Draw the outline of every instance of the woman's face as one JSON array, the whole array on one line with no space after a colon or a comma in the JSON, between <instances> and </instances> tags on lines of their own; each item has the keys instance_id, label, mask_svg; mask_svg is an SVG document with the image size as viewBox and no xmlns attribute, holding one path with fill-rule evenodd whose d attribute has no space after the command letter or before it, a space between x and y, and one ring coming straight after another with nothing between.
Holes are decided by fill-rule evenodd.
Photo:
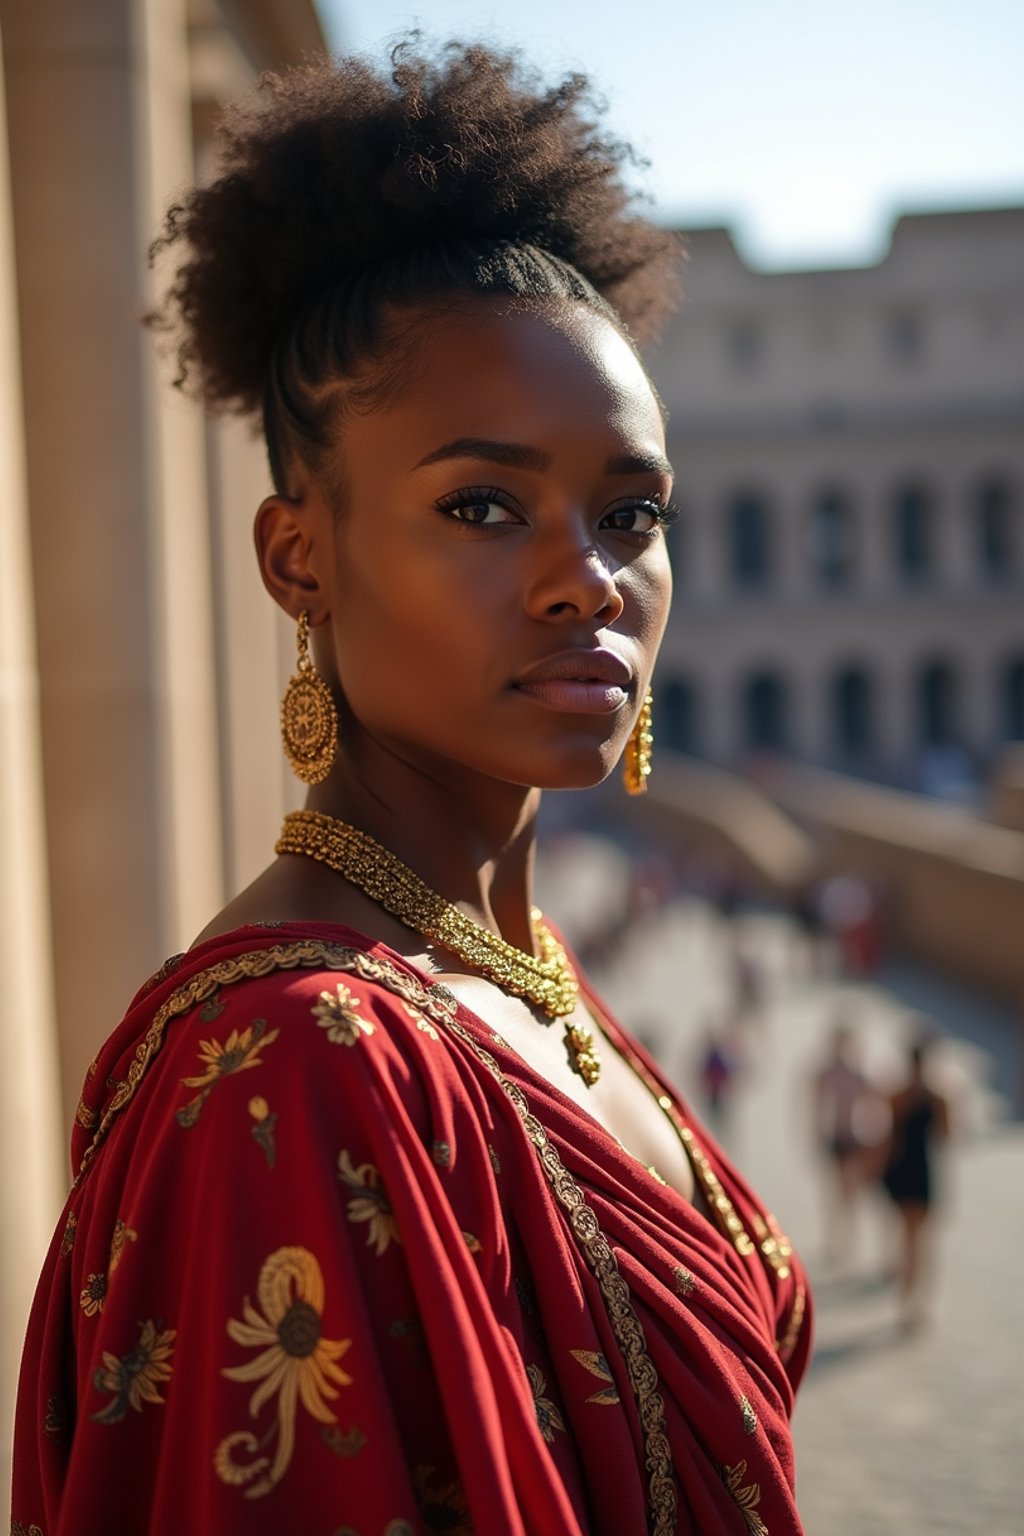
<instances>
[{"instance_id":1,"label":"woman's face","mask_svg":"<svg viewBox=\"0 0 1024 1536\"><path fill-rule=\"evenodd\" d=\"M643 368L612 324L582 306L554 315L476 301L429 320L419 338L408 381L383 409L344 418L334 473L345 486L343 511L331 526L334 553L330 624L339 685L355 723L404 760L434 775L466 771L521 786L578 788L601 781L620 756L647 688L668 612L671 580L661 517L672 493L661 415Z\"/></svg>"}]
</instances>

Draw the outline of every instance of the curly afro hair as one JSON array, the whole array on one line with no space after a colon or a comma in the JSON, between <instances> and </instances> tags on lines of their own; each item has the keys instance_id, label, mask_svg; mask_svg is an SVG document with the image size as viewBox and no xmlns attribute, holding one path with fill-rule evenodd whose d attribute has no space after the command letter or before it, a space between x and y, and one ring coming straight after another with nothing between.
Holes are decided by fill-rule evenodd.
<instances>
[{"instance_id":1,"label":"curly afro hair","mask_svg":"<svg viewBox=\"0 0 1024 1536\"><path fill-rule=\"evenodd\" d=\"M632 151L597 132L596 107L584 76L574 75L545 88L517 54L452 43L433 56L413 40L397 45L383 70L359 58L321 60L261 80L258 90L223 119L221 174L170 208L152 253L172 252L180 261L160 309L149 317L150 325L175 337L180 383L215 408L262 414L273 476L280 490L294 451L315 467L328 444L330 422L341 384L356 403L367 372L397 350L397 313L476 294L508 295L536 301L578 300L611 315L628 335L647 340L674 303L679 239L643 218L621 176Z\"/></svg>"}]
</instances>

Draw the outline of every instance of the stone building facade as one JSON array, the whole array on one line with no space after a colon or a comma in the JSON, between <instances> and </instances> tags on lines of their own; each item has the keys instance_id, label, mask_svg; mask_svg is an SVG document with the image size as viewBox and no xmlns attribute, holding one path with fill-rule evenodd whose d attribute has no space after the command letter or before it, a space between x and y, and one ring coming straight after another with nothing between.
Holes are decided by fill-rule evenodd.
<instances>
[{"instance_id":1,"label":"stone building facade","mask_svg":"<svg viewBox=\"0 0 1024 1536\"><path fill-rule=\"evenodd\" d=\"M886 258L872 268L764 274L745 267L726 230L690 233L686 302L651 359L669 415L669 440L683 516L670 535L676 580L675 608L658 668L658 742L732 766L772 751L917 788L953 792L975 778L1001 744L1024 736L1024 208L902 217Z\"/></svg>"}]
</instances>

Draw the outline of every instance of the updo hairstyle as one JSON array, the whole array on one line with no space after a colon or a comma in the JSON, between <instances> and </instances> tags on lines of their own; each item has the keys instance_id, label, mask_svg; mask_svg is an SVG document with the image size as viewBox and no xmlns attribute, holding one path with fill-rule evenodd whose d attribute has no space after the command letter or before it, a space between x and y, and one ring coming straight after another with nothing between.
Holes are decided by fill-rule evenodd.
<instances>
[{"instance_id":1,"label":"updo hairstyle","mask_svg":"<svg viewBox=\"0 0 1024 1536\"><path fill-rule=\"evenodd\" d=\"M399 382L423 307L442 308L467 296L503 296L541 303L577 301L608 315L632 341L651 338L674 299L679 240L636 212L636 197L623 185L622 168L633 158L629 147L599 134L587 79L573 74L554 87L544 88L517 55L453 43L432 57L414 40L397 45L383 70L360 58L324 59L261 80L257 91L225 114L219 175L171 207L152 254L173 250L181 259L161 307L148 321L174 337L180 385L216 409L261 415L274 484L283 493L296 455L315 473L322 470L339 409L371 409Z\"/></svg>"}]
</instances>

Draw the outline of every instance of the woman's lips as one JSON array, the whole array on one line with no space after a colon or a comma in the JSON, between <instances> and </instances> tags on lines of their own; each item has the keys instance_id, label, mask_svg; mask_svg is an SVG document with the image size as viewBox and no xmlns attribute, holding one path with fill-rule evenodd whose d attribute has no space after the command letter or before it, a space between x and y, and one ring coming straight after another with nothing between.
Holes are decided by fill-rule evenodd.
<instances>
[{"instance_id":1,"label":"woman's lips","mask_svg":"<svg viewBox=\"0 0 1024 1536\"><path fill-rule=\"evenodd\" d=\"M543 706L556 711L583 714L607 714L615 712L625 704L628 697L626 689L618 685L604 681L560 678L519 681L514 686L516 691L525 694Z\"/></svg>"},{"instance_id":2,"label":"woman's lips","mask_svg":"<svg viewBox=\"0 0 1024 1536\"><path fill-rule=\"evenodd\" d=\"M541 658L515 680L512 687L553 711L581 714L604 715L614 713L626 703L632 681L632 671L627 662L612 649L601 646L583 646L568 648Z\"/></svg>"}]
</instances>

